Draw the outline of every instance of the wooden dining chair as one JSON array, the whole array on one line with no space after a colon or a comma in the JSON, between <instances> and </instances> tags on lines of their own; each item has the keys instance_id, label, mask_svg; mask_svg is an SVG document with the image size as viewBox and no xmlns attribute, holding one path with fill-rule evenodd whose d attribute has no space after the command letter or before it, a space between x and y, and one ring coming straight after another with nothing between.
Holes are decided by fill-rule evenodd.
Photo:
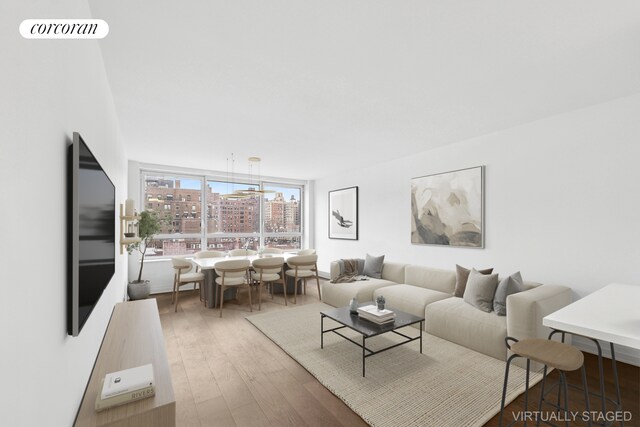
<instances>
[{"instance_id":1,"label":"wooden dining chair","mask_svg":"<svg viewBox=\"0 0 640 427\"><path fill-rule=\"evenodd\" d=\"M194 253L194 257L197 259L212 258L223 258L226 256L226 252L214 250L205 250ZM204 286L201 286L200 299L206 305L207 301L206 300L206 296L204 290ZM200 266L196 265L196 272L200 271Z\"/></svg>"},{"instance_id":2,"label":"wooden dining chair","mask_svg":"<svg viewBox=\"0 0 640 427\"><path fill-rule=\"evenodd\" d=\"M237 287L246 286L249 291L249 299L250 311L252 311L251 292L249 274L250 261L246 259L241 259L239 260L233 260L221 261L216 263L215 270L217 275L216 282L220 287L220 317L222 317L224 298L224 293L225 287Z\"/></svg>"},{"instance_id":3,"label":"wooden dining chair","mask_svg":"<svg viewBox=\"0 0 640 427\"><path fill-rule=\"evenodd\" d=\"M256 259L252 262L253 270L251 277L258 287L258 309L261 310L261 292L263 285L270 287L272 300L273 298L273 283L279 283L283 284L285 305L287 304L286 286L284 272L284 258L280 257L273 257L271 258L262 258Z\"/></svg>"},{"instance_id":4,"label":"wooden dining chair","mask_svg":"<svg viewBox=\"0 0 640 427\"><path fill-rule=\"evenodd\" d=\"M294 304L297 304L297 294L298 280L303 279L303 292L306 294L307 279L315 277L316 279L319 299L322 300L318 273L317 268L317 255L304 255L302 256L294 256L287 259L287 264L290 269L285 272L285 275L294 278Z\"/></svg>"},{"instance_id":5,"label":"wooden dining chair","mask_svg":"<svg viewBox=\"0 0 640 427\"><path fill-rule=\"evenodd\" d=\"M174 271L174 278L172 298L172 304L175 300L175 307L174 311L177 311L179 296L180 285L181 286L193 283L195 288L195 284L198 284L202 293L202 289L204 286L205 277L203 272L190 272L193 268L193 264L187 259L180 257L174 257L172 260L172 264Z\"/></svg>"}]
</instances>

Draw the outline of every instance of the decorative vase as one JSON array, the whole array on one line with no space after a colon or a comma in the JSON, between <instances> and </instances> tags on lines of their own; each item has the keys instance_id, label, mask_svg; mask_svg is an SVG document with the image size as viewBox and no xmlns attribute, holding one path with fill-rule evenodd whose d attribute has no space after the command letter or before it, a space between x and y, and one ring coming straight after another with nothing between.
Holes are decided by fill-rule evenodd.
<instances>
[{"instance_id":1,"label":"decorative vase","mask_svg":"<svg viewBox=\"0 0 640 427\"><path fill-rule=\"evenodd\" d=\"M350 302L350 313L353 314L357 314L357 310L358 306L357 300L354 298L352 298Z\"/></svg>"},{"instance_id":2,"label":"decorative vase","mask_svg":"<svg viewBox=\"0 0 640 427\"><path fill-rule=\"evenodd\" d=\"M377 309L380 311L384 310L385 304L384 302L378 302L377 305Z\"/></svg>"},{"instance_id":3,"label":"decorative vase","mask_svg":"<svg viewBox=\"0 0 640 427\"><path fill-rule=\"evenodd\" d=\"M127 289L130 300L136 300L145 299L149 297L150 293L150 280L144 280L139 282L135 281L130 283L129 281Z\"/></svg>"}]
</instances>

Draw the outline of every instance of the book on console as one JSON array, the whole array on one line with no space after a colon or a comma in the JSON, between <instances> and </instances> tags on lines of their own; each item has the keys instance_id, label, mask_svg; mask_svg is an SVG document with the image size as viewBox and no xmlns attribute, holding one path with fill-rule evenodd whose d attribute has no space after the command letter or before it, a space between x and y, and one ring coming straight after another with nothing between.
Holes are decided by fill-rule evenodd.
<instances>
[{"instance_id":1,"label":"book on console","mask_svg":"<svg viewBox=\"0 0 640 427\"><path fill-rule=\"evenodd\" d=\"M97 394L95 404L95 410L99 412L107 409L143 399L155 396L155 388L153 385L136 390L119 394L102 400L100 392ZM104 378L102 382L104 385Z\"/></svg>"},{"instance_id":2,"label":"book on console","mask_svg":"<svg viewBox=\"0 0 640 427\"><path fill-rule=\"evenodd\" d=\"M154 376L152 364L149 364L111 373L106 375L101 389L100 397L102 400L121 394L141 390L154 385Z\"/></svg>"}]
</instances>

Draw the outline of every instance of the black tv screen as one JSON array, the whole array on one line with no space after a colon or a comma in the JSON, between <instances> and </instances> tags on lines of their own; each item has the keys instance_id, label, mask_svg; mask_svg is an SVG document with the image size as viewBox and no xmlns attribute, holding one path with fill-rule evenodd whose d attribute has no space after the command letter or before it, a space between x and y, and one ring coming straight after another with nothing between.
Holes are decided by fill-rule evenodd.
<instances>
[{"instance_id":1,"label":"black tv screen","mask_svg":"<svg viewBox=\"0 0 640 427\"><path fill-rule=\"evenodd\" d=\"M68 149L69 162L68 173L69 204L68 227L69 231L68 246L67 326L69 335L77 337L110 281L115 271L115 187L79 133L74 132L72 145Z\"/></svg>"}]
</instances>

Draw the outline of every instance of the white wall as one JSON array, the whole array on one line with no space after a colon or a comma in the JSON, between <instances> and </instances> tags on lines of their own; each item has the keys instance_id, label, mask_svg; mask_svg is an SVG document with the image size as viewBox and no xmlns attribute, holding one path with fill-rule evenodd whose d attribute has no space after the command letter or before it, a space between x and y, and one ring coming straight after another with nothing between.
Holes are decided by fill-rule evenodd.
<instances>
[{"instance_id":1,"label":"white wall","mask_svg":"<svg viewBox=\"0 0 640 427\"><path fill-rule=\"evenodd\" d=\"M362 257L367 253L386 256L387 260L453 269L456 263L469 267L493 267L502 275L520 270L525 280L565 285L573 289L577 298L612 282L639 284L638 263L640 256L640 169L637 164L640 157L640 95L629 97L560 115L393 161L367 166L316 181L316 220L315 239L320 258L319 270L328 271L330 261L339 258ZM485 249L469 249L414 245L410 244L410 179L415 177L485 164ZM359 241L330 240L327 236L327 191L359 185Z\"/></svg>"},{"instance_id":2,"label":"white wall","mask_svg":"<svg viewBox=\"0 0 640 427\"><path fill-rule=\"evenodd\" d=\"M126 163L112 99L97 41L49 40L24 40L18 33L19 22L28 18L87 18L91 15L86 1L46 2L30 0L14 0L0 4L0 98L0 179L3 189L0 213L2 278L2 308L0 312L0 418L5 426L68 426L73 423L114 304L122 300L126 281L125 257L117 255L115 275L78 337L68 337L66 330L66 217L66 152L74 131L79 131L116 186L116 200L126 199Z\"/></svg>"}]
</instances>

